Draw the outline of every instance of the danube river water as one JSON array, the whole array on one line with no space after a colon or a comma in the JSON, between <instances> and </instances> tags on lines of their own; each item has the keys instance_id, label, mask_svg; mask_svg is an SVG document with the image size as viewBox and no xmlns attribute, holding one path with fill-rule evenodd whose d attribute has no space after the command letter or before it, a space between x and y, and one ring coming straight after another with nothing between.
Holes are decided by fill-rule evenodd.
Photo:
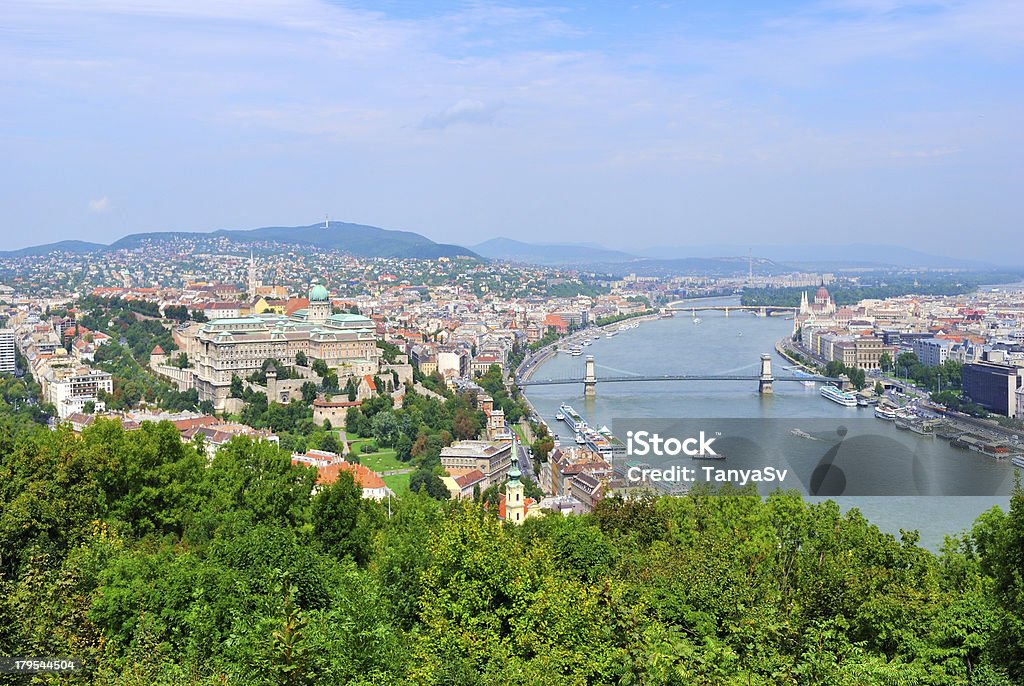
<instances>
[{"instance_id":1,"label":"danube river water","mask_svg":"<svg viewBox=\"0 0 1024 686\"><path fill-rule=\"evenodd\" d=\"M646 321L609 339L603 336L583 350L594 357L598 382L596 399L584 399L582 385L529 386L526 393L537 411L565 443L574 443L567 426L553 418L562 402L571 404L591 426L612 425L629 418L841 419L873 417L871 409L842 407L819 396L819 388L796 382L776 382L774 395L759 395L754 381L599 383L602 376L685 374L757 375L761 353L771 353L774 374L783 375L789 363L774 352L774 342L791 332L792 321L783 317L756 317L747 312L698 312L702 322L695 324L690 313L677 313L675 318ZM946 536L970 527L979 514L996 505L1006 508L1013 467L1007 460L998 461L973 452L956 449L940 438L923 438L895 428L891 422L874 421L880 434L912 445L932 481L941 480L952 490L968 485L967 489L956 492L985 493L993 482L1004 486L989 496L843 496L835 498L845 510L855 506L880 529L898 535L901 529L919 531L922 545L936 551ZM561 352L536 370L535 379L582 377L585 357L573 357ZM737 303L736 299L698 301L694 304Z\"/></svg>"}]
</instances>

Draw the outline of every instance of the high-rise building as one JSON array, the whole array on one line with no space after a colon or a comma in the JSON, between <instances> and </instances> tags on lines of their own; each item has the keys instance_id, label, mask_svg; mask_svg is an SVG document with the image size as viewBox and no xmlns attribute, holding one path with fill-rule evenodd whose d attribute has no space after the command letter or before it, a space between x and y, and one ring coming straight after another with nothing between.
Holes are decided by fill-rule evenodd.
<instances>
[{"instance_id":1,"label":"high-rise building","mask_svg":"<svg viewBox=\"0 0 1024 686\"><path fill-rule=\"evenodd\" d=\"M15 332L11 329L0 329L0 373L9 373L13 374L16 370L16 361Z\"/></svg>"},{"instance_id":2,"label":"high-rise building","mask_svg":"<svg viewBox=\"0 0 1024 686\"><path fill-rule=\"evenodd\" d=\"M973 402L994 413L1012 417L1017 415L1018 405L1016 393L1024 384L1024 367L990 362L977 362L963 365L963 395Z\"/></svg>"}]
</instances>

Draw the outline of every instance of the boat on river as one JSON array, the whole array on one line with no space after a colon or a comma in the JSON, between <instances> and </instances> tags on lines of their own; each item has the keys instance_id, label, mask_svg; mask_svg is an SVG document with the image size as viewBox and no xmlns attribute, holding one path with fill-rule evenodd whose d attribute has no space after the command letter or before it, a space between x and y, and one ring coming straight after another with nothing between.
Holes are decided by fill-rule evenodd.
<instances>
[{"instance_id":1,"label":"boat on river","mask_svg":"<svg viewBox=\"0 0 1024 686\"><path fill-rule=\"evenodd\" d=\"M827 399L838 404L849 407L857 407L857 399L855 395L841 390L837 387L833 385L827 385L822 388L820 394Z\"/></svg>"}]
</instances>

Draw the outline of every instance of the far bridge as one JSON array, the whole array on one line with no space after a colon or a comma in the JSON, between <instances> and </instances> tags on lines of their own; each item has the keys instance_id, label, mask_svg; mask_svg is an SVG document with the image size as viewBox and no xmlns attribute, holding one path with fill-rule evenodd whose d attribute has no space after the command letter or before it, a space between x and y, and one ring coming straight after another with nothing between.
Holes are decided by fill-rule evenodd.
<instances>
[{"instance_id":1,"label":"far bridge","mask_svg":"<svg viewBox=\"0 0 1024 686\"><path fill-rule=\"evenodd\" d=\"M796 314L800 309L796 307L782 306L731 305L720 304L690 305L683 305L674 303L661 308L661 312L688 312L695 316L698 312L707 311L723 311L726 317L733 311L743 311L750 312L757 316L772 316L780 314Z\"/></svg>"},{"instance_id":2,"label":"far bridge","mask_svg":"<svg viewBox=\"0 0 1024 686\"><path fill-rule=\"evenodd\" d=\"M773 382L813 382L834 384L842 388L848 381L843 379L811 374L797 375L793 374L776 376L772 373L771 356L765 352L760 359L760 373L743 375L731 374L679 374L612 376L599 378L602 383L672 382L703 381L758 382L758 393L767 394L773 393ZM531 386L584 384L585 397L595 397L598 380L593 356L587 356L584 377L574 377L538 379L532 378L518 378L515 384L521 388Z\"/></svg>"}]
</instances>

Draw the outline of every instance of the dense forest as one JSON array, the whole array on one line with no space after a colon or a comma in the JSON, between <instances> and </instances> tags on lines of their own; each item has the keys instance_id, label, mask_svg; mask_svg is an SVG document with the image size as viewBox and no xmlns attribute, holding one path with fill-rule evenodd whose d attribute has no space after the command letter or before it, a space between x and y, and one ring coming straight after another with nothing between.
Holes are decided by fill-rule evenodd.
<instances>
[{"instance_id":1,"label":"dense forest","mask_svg":"<svg viewBox=\"0 0 1024 686\"><path fill-rule=\"evenodd\" d=\"M80 436L35 425L28 414L3 404L0 427L0 655L77 656L85 667L45 683L147 685L172 684L1017 684L1024 678L1024 490L1016 489L1008 514L993 509L937 556L917 546L913 532L898 539L882 533L854 510L843 515L833 501L810 505L791 493L762 498L746 493L606 501L590 516L533 518L519 528L498 522L493 508L412 494L387 506L363 499L350 478L316 492L313 469L291 465L287 454L268 444L236 439L208 463L199 445L181 442L172 424L150 424L127 434L115 422L99 421Z\"/></svg>"}]
</instances>

